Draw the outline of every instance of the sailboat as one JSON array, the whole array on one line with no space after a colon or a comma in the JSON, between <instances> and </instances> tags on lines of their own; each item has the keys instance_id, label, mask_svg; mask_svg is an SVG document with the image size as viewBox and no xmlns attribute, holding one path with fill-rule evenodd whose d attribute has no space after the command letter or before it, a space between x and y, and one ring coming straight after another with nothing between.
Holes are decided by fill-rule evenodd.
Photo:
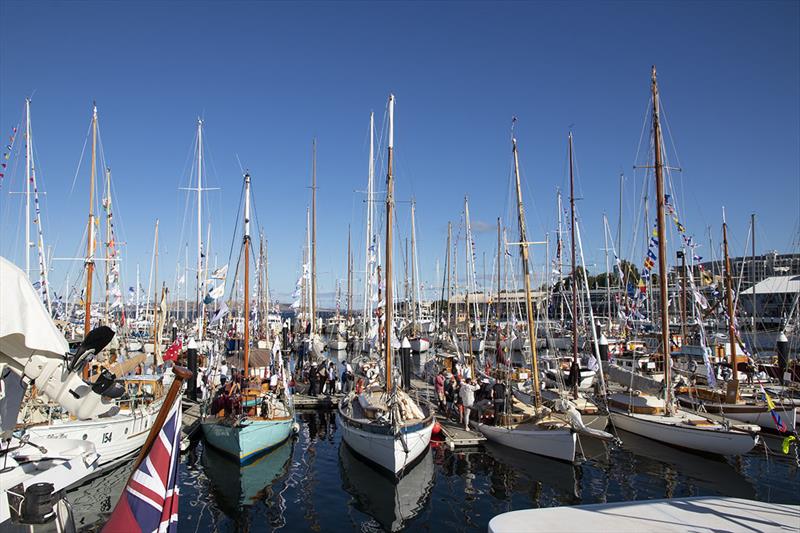
<instances>
[{"instance_id":1,"label":"sailboat","mask_svg":"<svg viewBox=\"0 0 800 533\"><path fill-rule=\"evenodd\" d=\"M210 406L211 414L200 422L207 443L243 464L251 461L286 441L298 427L294 419L293 401L286 382L287 370L283 365L282 358L278 350L276 366L283 379L277 390L263 391L259 388L251 388L248 379L250 347L250 293L249 270L251 240L250 235L250 174L245 174L243 258L244 262L244 303L243 362L244 376L240 391L236 391L237 384L233 384L229 394L222 396Z\"/></svg>"},{"instance_id":2,"label":"sailboat","mask_svg":"<svg viewBox=\"0 0 800 533\"><path fill-rule=\"evenodd\" d=\"M476 426L489 440L516 449L570 462L574 461L576 448L576 434L568 422L551 415L549 411L543 408L540 389L536 342L536 327L532 302L528 242L527 237L519 171L519 162L516 138L512 138L512 148L516 186L518 222L520 235L520 249L522 260L525 291L525 306L528 330L531 339L530 346L533 380L532 391L534 396L532 405L526 405L521 402L513 402L509 413L495 413L496 425L489 425L478 420Z\"/></svg>"},{"instance_id":3,"label":"sailboat","mask_svg":"<svg viewBox=\"0 0 800 533\"><path fill-rule=\"evenodd\" d=\"M562 363L561 357L555 358L553 366L544 372L544 379L549 388L542 391L542 397L551 404L557 400L569 402L581 415L582 422L591 428L601 430L607 425L608 417L595 402L587 397L586 391L592 387L596 376L596 370L581 365L579 350L578 321L574 318L578 316L578 281L580 277L586 282L586 275L579 275L576 257L577 235L574 188L573 139L571 131L568 138L570 194L571 248L571 262L572 270L570 283L572 296L571 309L573 318L571 340L572 360L568 363ZM514 387L514 396L526 403L531 404L531 394ZM592 320L591 305L588 305L590 313ZM594 319L590 326L594 329ZM611 435L605 435L601 438L606 438Z\"/></svg>"},{"instance_id":4,"label":"sailboat","mask_svg":"<svg viewBox=\"0 0 800 533\"><path fill-rule=\"evenodd\" d=\"M124 387L131 389L127 398L108 396L115 406L104 415L78 420L52 409L38 397L25 406L27 420L38 422L28 429L32 439L45 445L52 440L65 439L87 440L95 443L96 450L100 457L98 465L105 470L136 455L142 446L164 400L163 380L162 376L135 376L124 379ZM90 180L90 208L87 226L87 250L84 262L86 269L86 280L84 300L84 341L89 340L91 330L92 290L95 264L95 226L94 201L98 136L98 115L96 104L92 112L92 142ZM87 387L98 388L113 382L132 369L121 361L114 365L85 364L83 368L83 377ZM110 328L101 326L110 343L115 333ZM90 369L98 371L91 374Z\"/></svg>"},{"instance_id":5,"label":"sailboat","mask_svg":"<svg viewBox=\"0 0 800 533\"><path fill-rule=\"evenodd\" d=\"M385 342L384 383L369 385L359 394L353 392L342 399L338 406L338 411L343 440L356 453L396 477L401 477L428 451L434 422L434 417L428 405L420 405L398 386L393 379L393 304L392 261L393 247L392 236L394 199L392 166L393 162L394 116L394 95L390 95L388 103L389 134L388 139L386 210L385 285Z\"/></svg>"},{"instance_id":6,"label":"sailboat","mask_svg":"<svg viewBox=\"0 0 800 533\"><path fill-rule=\"evenodd\" d=\"M612 422L617 428L661 442L702 452L726 455L739 455L749 452L758 442L758 426L732 427L726 423L720 423L703 416L691 414L674 407L670 363L670 338L667 284L665 208L665 191L663 175L662 144L659 108L660 104L655 67L653 67L651 77L654 161L657 201L657 222L661 325L661 348L665 362L665 399L643 394L626 393L612 394L609 399L609 409Z\"/></svg>"},{"instance_id":7,"label":"sailboat","mask_svg":"<svg viewBox=\"0 0 800 533\"><path fill-rule=\"evenodd\" d=\"M723 246L726 290L725 299L727 309L730 351L731 380L727 384L727 390L718 390L711 386L687 386L678 388L677 400L684 407L695 410L700 410L734 420L757 425L765 430L785 432L795 428L797 421L796 405L792 402L780 402L776 404L770 400L757 398L755 392L747 395L741 394L738 370L741 350L738 342L739 338L737 329L734 322L735 312L733 296L731 265L728 253L727 222L723 218ZM785 425L781 429L778 425L778 419ZM766 396L766 391L760 391Z\"/></svg>"}]
</instances>

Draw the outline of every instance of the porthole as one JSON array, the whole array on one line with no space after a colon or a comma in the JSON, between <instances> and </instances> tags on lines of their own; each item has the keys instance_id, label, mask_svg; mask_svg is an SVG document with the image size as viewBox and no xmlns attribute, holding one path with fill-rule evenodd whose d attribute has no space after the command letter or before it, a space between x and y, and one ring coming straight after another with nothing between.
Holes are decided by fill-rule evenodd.
<instances>
[{"instance_id":1,"label":"porthole","mask_svg":"<svg viewBox=\"0 0 800 533\"><path fill-rule=\"evenodd\" d=\"M87 440L88 435L87 434L83 434L82 439L83 440Z\"/></svg>"}]
</instances>

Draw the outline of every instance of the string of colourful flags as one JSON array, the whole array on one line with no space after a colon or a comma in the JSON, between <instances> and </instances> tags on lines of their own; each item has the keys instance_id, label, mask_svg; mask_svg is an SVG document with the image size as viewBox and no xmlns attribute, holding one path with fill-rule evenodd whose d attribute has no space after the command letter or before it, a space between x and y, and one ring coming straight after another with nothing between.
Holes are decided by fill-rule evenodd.
<instances>
[{"instance_id":1,"label":"string of colourful flags","mask_svg":"<svg viewBox=\"0 0 800 533\"><path fill-rule=\"evenodd\" d=\"M9 143L5 146L5 150L3 154L2 159L0 162L0 179L4 178L7 167L8 161L12 152L15 143L17 131L17 127L13 127L11 135L9 137ZM0 181L0 189L2 186L2 181Z\"/></svg>"}]
</instances>

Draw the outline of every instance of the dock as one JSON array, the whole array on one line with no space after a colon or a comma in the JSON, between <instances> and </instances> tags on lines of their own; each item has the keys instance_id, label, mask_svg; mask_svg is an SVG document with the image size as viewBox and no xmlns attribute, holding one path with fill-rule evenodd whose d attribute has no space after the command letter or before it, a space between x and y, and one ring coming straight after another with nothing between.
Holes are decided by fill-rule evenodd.
<instances>
[{"instance_id":1,"label":"dock","mask_svg":"<svg viewBox=\"0 0 800 533\"><path fill-rule=\"evenodd\" d=\"M183 409L182 416L181 439L181 452L188 449L192 438L196 435L200 428L201 410L201 404L199 403L184 399L182 405Z\"/></svg>"},{"instance_id":2,"label":"dock","mask_svg":"<svg viewBox=\"0 0 800 533\"><path fill-rule=\"evenodd\" d=\"M620 533L648 531L673 532L757 531L762 532L796 531L800 522L800 506L794 505L768 503L740 498L714 497L690 497L684 498L636 501L521 510L504 513L494 517L487 528L490 533L507 533L532 530L554 532L590 531L613 531Z\"/></svg>"},{"instance_id":3,"label":"dock","mask_svg":"<svg viewBox=\"0 0 800 533\"><path fill-rule=\"evenodd\" d=\"M452 450L458 447L474 447L479 445L487 439L481 433L471 430L465 430L463 426L459 424L455 421L447 418L439 414L436 414L436 420L439 424L442 433L449 448Z\"/></svg>"},{"instance_id":4,"label":"dock","mask_svg":"<svg viewBox=\"0 0 800 533\"><path fill-rule=\"evenodd\" d=\"M334 409L345 395L342 394L311 396L299 393L295 393L293 396L294 407L301 409Z\"/></svg>"}]
</instances>

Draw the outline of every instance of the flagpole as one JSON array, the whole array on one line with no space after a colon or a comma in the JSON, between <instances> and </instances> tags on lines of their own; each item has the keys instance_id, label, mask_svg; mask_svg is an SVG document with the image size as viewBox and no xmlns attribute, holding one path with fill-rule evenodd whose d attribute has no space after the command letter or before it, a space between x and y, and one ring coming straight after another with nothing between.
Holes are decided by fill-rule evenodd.
<instances>
[{"instance_id":1,"label":"flagpole","mask_svg":"<svg viewBox=\"0 0 800 533\"><path fill-rule=\"evenodd\" d=\"M162 405L146 439L146 440L132 466L128 482L143 461L160 432L172 407L180 392L183 382L189 379L193 376L192 372L185 368L180 366L173 366L174 379Z\"/></svg>"}]
</instances>

